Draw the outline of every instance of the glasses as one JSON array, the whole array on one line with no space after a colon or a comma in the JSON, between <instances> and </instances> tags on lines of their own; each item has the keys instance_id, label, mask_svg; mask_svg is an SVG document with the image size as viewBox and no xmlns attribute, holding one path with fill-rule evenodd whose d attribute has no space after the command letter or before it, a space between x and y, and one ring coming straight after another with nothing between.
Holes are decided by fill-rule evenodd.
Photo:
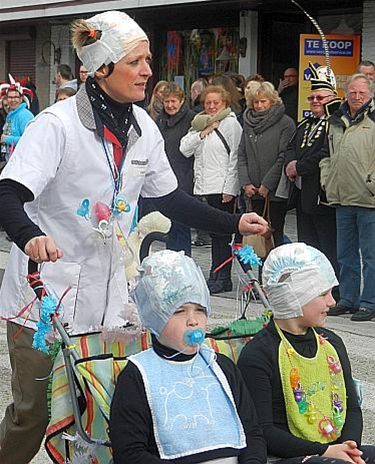
<instances>
[{"instance_id":1,"label":"glasses","mask_svg":"<svg viewBox=\"0 0 375 464\"><path fill-rule=\"evenodd\" d=\"M88 73L88 71L81 71L78 73L85 75L89 74Z\"/></svg>"},{"instance_id":2,"label":"glasses","mask_svg":"<svg viewBox=\"0 0 375 464\"><path fill-rule=\"evenodd\" d=\"M320 102L329 97L329 95L324 96L320 95L313 95L315 96L311 96L307 97L307 99L309 102L313 102L315 100L319 102Z\"/></svg>"}]
</instances>

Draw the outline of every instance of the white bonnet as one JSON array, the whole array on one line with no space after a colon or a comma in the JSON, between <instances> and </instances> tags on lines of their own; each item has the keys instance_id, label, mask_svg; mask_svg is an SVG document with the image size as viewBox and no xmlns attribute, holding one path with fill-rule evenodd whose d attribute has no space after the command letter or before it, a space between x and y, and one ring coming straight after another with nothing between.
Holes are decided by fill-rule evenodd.
<instances>
[{"instance_id":1,"label":"white bonnet","mask_svg":"<svg viewBox=\"0 0 375 464\"><path fill-rule=\"evenodd\" d=\"M169 250L163 250L146 257L142 262L140 270L141 276L139 282L131 295L137 305L140 318L144 326L156 335L160 335L168 321L177 309L184 304L189 303L200 304L206 311L209 316L211 311L209 291L203 273L193 260L182 252L177 252Z\"/></svg>"},{"instance_id":2,"label":"white bonnet","mask_svg":"<svg viewBox=\"0 0 375 464\"><path fill-rule=\"evenodd\" d=\"M309 246L304 243L290 243L278 247L271 251L264 264L262 277L265 290L268 296L275 319L289 319L303 315L303 311L302 307L317 297L325 293L338 284L332 265L323 253L313 247Z\"/></svg>"},{"instance_id":3,"label":"white bonnet","mask_svg":"<svg viewBox=\"0 0 375 464\"><path fill-rule=\"evenodd\" d=\"M77 47L76 51L79 58L91 76L104 64L107 65L112 62L116 63L129 53L142 41L148 41L148 37L139 25L125 13L117 11L110 11L98 14L86 20L87 24L97 31L101 31L101 37L93 43L81 47Z\"/></svg>"}]
</instances>

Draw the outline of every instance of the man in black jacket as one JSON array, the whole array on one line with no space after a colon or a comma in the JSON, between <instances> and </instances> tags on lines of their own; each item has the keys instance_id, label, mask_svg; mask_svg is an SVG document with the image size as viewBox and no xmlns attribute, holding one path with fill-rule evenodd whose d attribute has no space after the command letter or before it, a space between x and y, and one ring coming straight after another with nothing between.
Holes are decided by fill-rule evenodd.
<instances>
[{"instance_id":1,"label":"man in black jacket","mask_svg":"<svg viewBox=\"0 0 375 464\"><path fill-rule=\"evenodd\" d=\"M311 80L311 94L308 98L310 105L311 115L303 120L298 126L293 138L290 142L285 157L285 173L294 184L292 191L295 197L297 216L297 229L298 241L303 242L320 250L327 256L338 277L338 268L336 248L336 222L335 209L325 204L325 197L320 187L320 174L319 163L322 157L321 150L326 143L326 136L328 113L339 103L336 98L334 85L318 75L318 71L311 64L310 68L315 76Z\"/></svg>"}]
</instances>

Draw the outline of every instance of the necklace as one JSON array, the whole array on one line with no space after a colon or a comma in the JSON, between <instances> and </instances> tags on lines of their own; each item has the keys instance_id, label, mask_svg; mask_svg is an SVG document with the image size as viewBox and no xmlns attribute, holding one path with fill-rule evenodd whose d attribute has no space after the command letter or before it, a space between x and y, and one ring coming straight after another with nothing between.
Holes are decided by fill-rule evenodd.
<instances>
[{"instance_id":1,"label":"necklace","mask_svg":"<svg viewBox=\"0 0 375 464\"><path fill-rule=\"evenodd\" d=\"M291 433L301 438L324 443L335 441L340 435L345 421L346 411L346 390L342 370L336 350L329 342L313 330L317 346L317 352L313 358L306 358L296 352L279 327L275 324L281 339L279 350L279 365L288 422Z\"/></svg>"},{"instance_id":2,"label":"necklace","mask_svg":"<svg viewBox=\"0 0 375 464\"><path fill-rule=\"evenodd\" d=\"M324 117L323 119L319 119L319 121L315 123L312 119L306 123L305 129L301 144L301 148L304 148L306 146L310 147L314 144L312 143L319 138L323 130L325 129L326 125L326 120Z\"/></svg>"}]
</instances>

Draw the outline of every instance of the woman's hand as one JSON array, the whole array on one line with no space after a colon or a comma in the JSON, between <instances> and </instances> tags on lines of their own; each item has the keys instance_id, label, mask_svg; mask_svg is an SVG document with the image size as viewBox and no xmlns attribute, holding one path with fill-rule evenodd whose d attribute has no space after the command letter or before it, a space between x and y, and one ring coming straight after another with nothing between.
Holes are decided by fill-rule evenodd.
<instances>
[{"instance_id":1,"label":"woman's hand","mask_svg":"<svg viewBox=\"0 0 375 464\"><path fill-rule=\"evenodd\" d=\"M244 186L244 193L247 197L251 198L252 197L258 192L258 188L256 187L252 184L248 184Z\"/></svg>"},{"instance_id":2,"label":"woman's hand","mask_svg":"<svg viewBox=\"0 0 375 464\"><path fill-rule=\"evenodd\" d=\"M231 202L234 198L234 196L232 195L224 194L223 192L222 197L222 203L227 203Z\"/></svg>"},{"instance_id":3,"label":"woman's hand","mask_svg":"<svg viewBox=\"0 0 375 464\"><path fill-rule=\"evenodd\" d=\"M258 194L264 198L267 198L269 194L269 189L263 185L262 184L258 190Z\"/></svg>"},{"instance_id":4,"label":"woman's hand","mask_svg":"<svg viewBox=\"0 0 375 464\"><path fill-rule=\"evenodd\" d=\"M57 246L55 242L51 237L45 236L37 236L28 241L25 247L24 252L34 261L38 263L47 262L51 261L55 262L63 256L63 252Z\"/></svg>"},{"instance_id":5,"label":"woman's hand","mask_svg":"<svg viewBox=\"0 0 375 464\"><path fill-rule=\"evenodd\" d=\"M321 457L326 457L335 459L339 459L356 464L360 464L364 463L361 457L362 453L357 447L353 448L348 442L341 443L343 444L330 445L326 451ZM350 443L355 443L354 441Z\"/></svg>"},{"instance_id":6,"label":"woman's hand","mask_svg":"<svg viewBox=\"0 0 375 464\"><path fill-rule=\"evenodd\" d=\"M240 234L245 236L248 235L266 235L269 231L269 227L267 221L263 218L257 214L253 212L249 213L246 213L241 216L239 223L239 230Z\"/></svg>"},{"instance_id":7,"label":"woman's hand","mask_svg":"<svg viewBox=\"0 0 375 464\"><path fill-rule=\"evenodd\" d=\"M211 125L207 127L202 131L201 130L200 137L201 139L205 138L208 135L217 128L218 128L220 123L219 121L215 121L215 122L211 124Z\"/></svg>"},{"instance_id":8,"label":"woman's hand","mask_svg":"<svg viewBox=\"0 0 375 464\"><path fill-rule=\"evenodd\" d=\"M287 165L285 169L285 172L290 181L295 181L295 180L298 175L296 168L297 160L291 160Z\"/></svg>"}]
</instances>

